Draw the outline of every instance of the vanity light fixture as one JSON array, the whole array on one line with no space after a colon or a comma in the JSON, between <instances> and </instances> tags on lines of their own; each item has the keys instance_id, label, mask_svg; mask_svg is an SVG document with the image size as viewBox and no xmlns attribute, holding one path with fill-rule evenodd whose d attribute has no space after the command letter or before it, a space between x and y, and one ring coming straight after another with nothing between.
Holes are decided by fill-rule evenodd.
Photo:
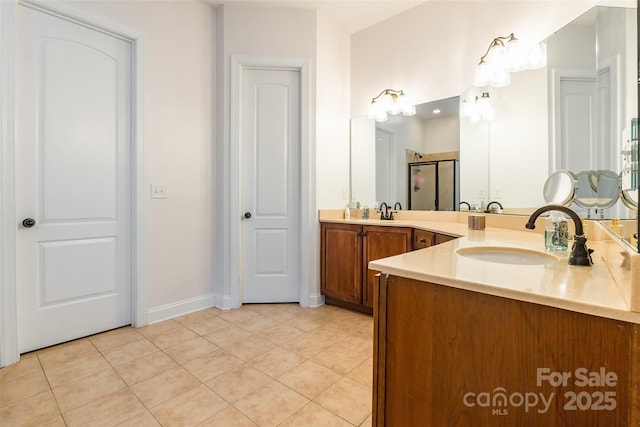
<instances>
[{"instance_id":1,"label":"vanity light fixture","mask_svg":"<svg viewBox=\"0 0 640 427\"><path fill-rule=\"evenodd\" d=\"M460 106L460 117L469 117L470 123L476 123L480 121L493 121L495 118L495 110L492 104L489 92L483 92L480 97L476 96L473 104L463 99Z\"/></svg>"},{"instance_id":2,"label":"vanity light fixture","mask_svg":"<svg viewBox=\"0 0 640 427\"><path fill-rule=\"evenodd\" d=\"M484 55L480 59L475 71L475 87L489 86L496 87L504 87L510 85L510 73L525 70L532 70L541 68L546 65L546 44L541 42L531 47L523 46L515 36L513 32L508 36L494 38Z\"/></svg>"},{"instance_id":3,"label":"vanity light fixture","mask_svg":"<svg viewBox=\"0 0 640 427\"><path fill-rule=\"evenodd\" d=\"M408 101L406 96L402 90L385 89L378 95L372 99L369 111L369 118L372 118L379 122L383 122L387 120L389 114L396 115L401 113L406 116L411 116L416 114L416 110L414 105Z\"/></svg>"}]
</instances>

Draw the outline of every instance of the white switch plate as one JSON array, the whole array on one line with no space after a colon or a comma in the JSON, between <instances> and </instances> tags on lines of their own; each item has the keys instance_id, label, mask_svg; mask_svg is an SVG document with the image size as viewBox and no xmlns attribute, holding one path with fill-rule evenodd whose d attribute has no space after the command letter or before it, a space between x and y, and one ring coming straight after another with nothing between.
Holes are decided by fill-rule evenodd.
<instances>
[{"instance_id":1,"label":"white switch plate","mask_svg":"<svg viewBox=\"0 0 640 427\"><path fill-rule=\"evenodd\" d=\"M478 197L481 198L486 198L486 189L484 188L479 188L478 193Z\"/></svg>"},{"instance_id":2,"label":"white switch plate","mask_svg":"<svg viewBox=\"0 0 640 427\"><path fill-rule=\"evenodd\" d=\"M502 191L500 187L499 187L492 189L492 198L496 199L500 199L502 196Z\"/></svg>"},{"instance_id":3,"label":"white switch plate","mask_svg":"<svg viewBox=\"0 0 640 427\"><path fill-rule=\"evenodd\" d=\"M167 186L164 184L152 184L151 187L151 198L160 199L165 199L168 197L167 194Z\"/></svg>"}]
</instances>

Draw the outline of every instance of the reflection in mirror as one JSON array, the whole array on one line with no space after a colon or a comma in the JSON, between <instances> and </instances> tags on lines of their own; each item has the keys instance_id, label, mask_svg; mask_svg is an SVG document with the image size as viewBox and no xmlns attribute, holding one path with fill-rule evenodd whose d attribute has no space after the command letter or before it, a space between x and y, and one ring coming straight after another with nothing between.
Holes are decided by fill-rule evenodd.
<instances>
[{"instance_id":1,"label":"reflection in mirror","mask_svg":"<svg viewBox=\"0 0 640 427\"><path fill-rule=\"evenodd\" d=\"M475 205L487 205L492 199L504 204L504 213L527 213L544 204L543 187L549 175L558 170L569 170L576 174L582 171L609 170L621 176L622 193L629 197L619 197L620 201L598 213L597 218L637 218L637 204L629 203L629 199L637 199L638 174L637 131L633 131L632 123L638 117L637 56L637 22L635 9L598 6L590 10L546 39L549 65L544 69L512 74L512 84L503 88L490 88L496 118L492 121L471 124L468 119L457 119L459 124L460 200ZM392 183L397 190L386 198L406 202L406 161L404 151L395 149L395 176L387 175L382 181ZM365 200L363 183L369 183L372 192L376 174L371 167L374 155L352 151L352 160L358 161L369 156L366 170L368 178L357 177L355 171L360 167L352 165L352 187L354 200ZM474 88L460 95L460 99L473 100L487 88ZM371 124L369 132L372 151L376 125ZM355 132L352 136L352 150L359 145ZM430 148L416 148L419 153L434 153ZM583 195L582 199L597 199L597 195ZM572 209L586 211L574 203ZM380 200L374 194L370 200Z\"/></svg>"},{"instance_id":2,"label":"reflection in mirror","mask_svg":"<svg viewBox=\"0 0 640 427\"><path fill-rule=\"evenodd\" d=\"M545 183L543 190L544 198L548 204L558 204L564 206L569 206L574 200L576 189L577 178L572 172L561 170L555 172L550 175Z\"/></svg>"},{"instance_id":3,"label":"reflection in mirror","mask_svg":"<svg viewBox=\"0 0 640 427\"><path fill-rule=\"evenodd\" d=\"M416 106L416 115L410 117L402 116L390 116L386 122L377 122L366 117L359 117L351 120L351 204L359 203L364 206L373 207L383 202L392 205L399 201L403 207L409 206L410 189L407 183L411 176L410 163L430 161L455 160L459 159L459 126L458 111L459 97L446 99ZM423 175L424 182L421 186L421 194L427 193L426 187L436 185L435 175L431 178ZM452 194L448 197L453 200L456 195ZM444 198L444 189L440 194ZM453 207L454 203L445 205ZM438 193L434 187L434 194Z\"/></svg>"}]
</instances>

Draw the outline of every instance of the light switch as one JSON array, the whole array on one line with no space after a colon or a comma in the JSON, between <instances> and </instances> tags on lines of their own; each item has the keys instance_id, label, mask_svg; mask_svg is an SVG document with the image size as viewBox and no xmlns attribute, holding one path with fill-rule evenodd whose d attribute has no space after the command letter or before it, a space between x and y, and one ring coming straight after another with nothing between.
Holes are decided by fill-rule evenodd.
<instances>
[{"instance_id":1,"label":"light switch","mask_svg":"<svg viewBox=\"0 0 640 427\"><path fill-rule=\"evenodd\" d=\"M493 192L492 198L496 199L500 199L502 196L502 191L500 187L499 187L492 189L492 194Z\"/></svg>"},{"instance_id":2,"label":"light switch","mask_svg":"<svg viewBox=\"0 0 640 427\"><path fill-rule=\"evenodd\" d=\"M164 184L152 184L151 187L151 198L160 199L165 199L168 197L167 194L167 186Z\"/></svg>"}]
</instances>

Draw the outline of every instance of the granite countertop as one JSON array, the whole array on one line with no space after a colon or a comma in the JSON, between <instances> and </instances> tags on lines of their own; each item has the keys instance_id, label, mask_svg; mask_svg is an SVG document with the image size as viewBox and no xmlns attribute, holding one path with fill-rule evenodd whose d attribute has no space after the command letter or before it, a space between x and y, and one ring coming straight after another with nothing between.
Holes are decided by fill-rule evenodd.
<instances>
[{"instance_id":1,"label":"granite countertop","mask_svg":"<svg viewBox=\"0 0 640 427\"><path fill-rule=\"evenodd\" d=\"M369 268L388 274L549 306L614 319L640 324L640 310L637 303L640 296L633 293L632 272L638 269L639 256L623 247L606 233L603 226L596 222L585 226L594 263L591 267L568 266L568 253L554 253L558 260L546 265L518 265L483 261L463 256L457 253L457 249L475 246L506 246L544 252L543 223L537 222L536 232L524 230L527 217L487 215L487 227L484 231L468 230L465 213L450 213L421 215L400 213L396 220L390 221L353 219L345 220L334 214L320 214L320 221L327 222L382 226L409 227L460 237L454 240L427 248L369 262Z\"/></svg>"}]
</instances>

